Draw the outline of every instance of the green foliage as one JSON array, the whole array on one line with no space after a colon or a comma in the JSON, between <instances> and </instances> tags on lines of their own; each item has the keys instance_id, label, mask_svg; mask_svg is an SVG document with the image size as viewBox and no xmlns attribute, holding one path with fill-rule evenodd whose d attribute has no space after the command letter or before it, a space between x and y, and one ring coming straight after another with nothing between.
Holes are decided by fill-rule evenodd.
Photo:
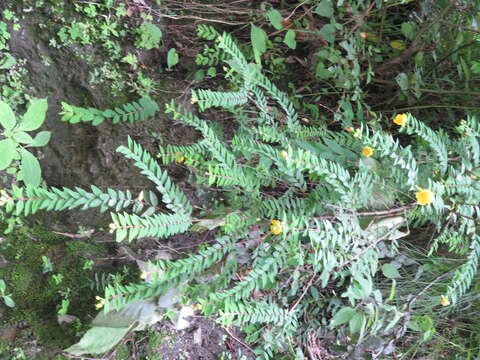
<instances>
[{"instance_id":1,"label":"green foliage","mask_svg":"<svg viewBox=\"0 0 480 360\"><path fill-rule=\"evenodd\" d=\"M18 121L11 107L6 103L0 100L0 124L3 128L2 134L4 139L0 140L0 152L2 155L0 159L0 170L8 169L9 173L16 174L17 180L21 180L28 185L38 186L41 181L41 170L39 162L31 152L25 149L29 147L41 147L47 145L50 139L51 132L47 131L38 132L33 138L28 132L36 130L41 127L45 119L47 108L47 99L38 99L32 101L22 118ZM18 165L12 164L15 160L19 161Z\"/></svg>"},{"instance_id":2,"label":"green foliage","mask_svg":"<svg viewBox=\"0 0 480 360\"><path fill-rule=\"evenodd\" d=\"M136 101L130 102L114 109L100 110L93 108L84 108L62 103L63 112L59 113L62 115L62 121L66 121L73 124L81 122L91 122L93 126L99 126L104 120L109 119L115 124L122 122L133 123L138 121L142 121L146 119L154 116L159 109L157 104L148 97L144 97Z\"/></svg>"},{"instance_id":3,"label":"green foliage","mask_svg":"<svg viewBox=\"0 0 480 360\"><path fill-rule=\"evenodd\" d=\"M5 305L12 308L15 307L15 303L12 298L11 295L6 293L6 285L4 280L2 279L0 279L0 296L2 299Z\"/></svg>"},{"instance_id":4,"label":"green foliage","mask_svg":"<svg viewBox=\"0 0 480 360\"><path fill-rule=\"evenodd\" d=\"M99 207L103 211L113 207L111 230L119 241L148 237L166 237L194 229L192 223L211 224L218 230L216 243L183 259L159 262L156 266L162 273L151 282L125 285L118 283L105 288L106 312L112 307L118 310L135 302L157 297L182 284L201 301L205 314L219 313L224 324L268 324L272 337L263 337L264 357L272 357L284 351L284 341L292 341L308 332L309 324L304 322L303 313L314 312L332 329L342 329L361 342L369 337L386 336L408 316L404 304L390 304L394 296L394 288L388 293L378 288L378 277L390 282L401 279L401 271L393 263L397 240L408 235L398 230L410 221L415 226L431 223L440 231L434 242L449 242L453 233L460 244L471 246L466 264L459 268L447 296L453 303L468 290L475 275L479 254L475 218L480 201L477 181L468 175L480 166L479 125L474 116L462 123L460 136L447 138L443 131L435 131L409 113L401 131L423 139L404 147L395 136L365 124L355 133L342 133L328 128L302 125L291 98L268 79L257 65L249 63L232 38L224 33L217 38L219 48L230 56L226 62L237 75L235 92L195 90L191 99L203 110L213 107L224 107L236 117L238 128L233 139L227 142L219 129L173 102L165 108L175 119L201 132L203 139L194 145L161 147L159 157L166 163L185 161L196 169L198 182L207 186L215 185L229 191L224 204L214 211L214 218L195 217L189 200L148 152L129 137L127 146L118 147L118 152L135 161L135 166L154 183L169 214L159 213L155 204L142 214L117 213L135 203L130 194L110 190L103 192L93 186L91 193L80 189L14 188L3 196L8 209L17 214L29 214L41 209L52 210ZM434 195L426 202L412 202L420 188L427 189ZM215 279L204 283L198 278L218 266L222 268ZM273 115L255 116L266 109L268 99L275 101L269 105ZM373 147L372 158L361 154L365 146ZM347 304L334 297L330 289L336 289ZM460 157L462 161L450 162L446 155ZM239 280L232 278L233 274L241 272ZM317 301L325 306L318 311Z\"/></svg>"},{"instance_id":5,"label":"green foliage","mask_svg":"<svg viewBox=\"0 0 480 360\"><path fill-rule=\"evenodd\" d=\"M162 32L158 26L154 24L150 23L143 23L137 30L138 37L135 45L142 48L149 50L156 48L159 48L162 37Z\"/></svg>"},{"instance_id":6,"label":"green foliage","mask_svg":"<svg viewBox=\"0 0 480 360\"><path fill-rule=\"evenodd\" d=\"M85 209L99 207L101 211L111 210L111 229L118 242L146 237L164 238L184 232L208 230L216 235L210 245L202 244L198 251L174 261L158 261L153 281L127 284L119 282L104 286L106 313L113 307L117 313L137 302L153 301L177 287L185 288L186 302L201 302L204 315L216 314L225 325L241 325L255 345L259 359L302 358L322 340L333 338L356 358L376 352L377 356L391 356L394 343L409 329L424 333L422 341L430 340L437 332L433 315L459 305L476 283L480 248L478 217L480 213L480 124L474 114L459 122L452 112L448 114L448 126L442 126L421 112L405 113L406 124L391 123L391 113L420 109L426 94L442 94L441 90L423 89L427 78L436 84L453 84L460 78L465 88L452 90L451 95L468 91L477 72L476 51L464 51L453 44L468 44L456 28L446 47L434 33L445 34L434 22L424 21L427 11L450 10L454 3L438 2L416 16L423 21L404 17L407 4L377 1L372 3L323 0L298 4L280 3L277 10L264 3L261 12L269 21L251 21L248 45L209 25L198 25L197 36L210 42L196 58L196 64L208 67L207 74L214 77L220 64L226 66L225 85L192 90L191 105L197 104L201 114L172 102L165 109L175 120L200 132L201 140L189 145L162 145L157 156L163 165L183 163L201 189L214 189L220 198L199 211L154 158L129 136L127 145L118 148L155 186L155 190L134 197L127 191L69 188L14 187L2 193L0 202L16 215L29 215L41 210ZM401 246L410 232L415 240L428 237L432 255L445 244L461 264L453 271L451 265L438 281L430 278L423 289L414 278L408 291L399 286L409 272L424 270L418 263L402 261ZM63 120L73 123L84 121L97 125L109 117L114 123L139 121L154 115L159 107L148 98L110 110L86 109L63 104ZM74 354L97 353L110 349L130 329L130 322L104 343L95 341L108 329L95 329L71 349ZM158 47L163 33L146 17L147 21L136 32L136 46L148 49ZM231 122L227 131L202 117L211 116L213 108L225 109ZM90 43L88 27L80 23L69 24L68 35L76 41ZM304 69L292 72L300 77L304 71L310 82L282 79L282 66L292 68L302 65ZM443 67L453 48L457 54L451 60L458 60L457 74ZM171 47L166 58L169 70L179 62L178 51ZM297 57L314 44L322 47L307 60ZM92 4L81 8L88 17L95 17L99 6ZM387 84L391 87L382 95L372 99L373 88ZM295 14L299 5L308 8L308 17ZM459 23L470 26L474 17L466 14ZM122 60L135 68L138 59L125 56ZM431 195L427 200L419 199L423 188ZM426 54L428 39L437 46ZM382 78L395 72L394 82ZM293 56L279 56L280 48ZM8 112L2 123L10 127ZM395 11L395 20L385 19ZM428 311L421 308L430 299Z\"/></svg>"}]
</instances>

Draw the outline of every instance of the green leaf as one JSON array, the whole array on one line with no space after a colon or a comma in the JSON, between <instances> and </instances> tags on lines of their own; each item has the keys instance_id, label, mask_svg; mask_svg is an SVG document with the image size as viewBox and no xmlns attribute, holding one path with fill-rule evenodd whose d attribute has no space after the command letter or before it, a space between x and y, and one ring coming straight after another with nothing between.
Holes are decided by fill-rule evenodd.
<instances>
[{"instance_id":1,"label":"green leaf","mask_svg":"<svg viewBox=\"0 0 480 360\"><path fill-rule=\"evenodd\" d=\"M328 42L333 43L335 39L335 34L336 30L333 24L326 24L321 28L319 32L323 39L327 41Z\"/></svg>"},{"instance_id":2,"label":"green leaf","mask_svg":"<svg viewBox=\"0 0 480 360\"><path fill-rule=\"evenodd\" d=\"M409 89L410 85L408 75L402 72L403 73L399 73L395 78L396 81L400 88L404 91Z\"/></svg>"},{"instance_id":3,"label":"green leaf","mask_svg":"<svg viewBox=\"0 0 480 360\"><path fill-rule=\"evenodd\" d=\"M42 99L37 99L32 101L28 109L24 115L20 125L21 130L28 131L32 131L38 129L43 123L45 119L46 112L48 108L48 103L46 98Z\"/></svg>"},{"instance_id":4,"label":"green leaf","mask_svg":"<svg viewBox=\"0 0 480 360\"><path fill-rule=\"evenodd\" d=\"M3 298L5 305L11 308L15 307L15 303L11 297L12 296L6 295L4 296L3 297Z\"/></svg>"},{"instance_id":5,"label":"green leaf","mask_svg":"<svg viewBox=\"0 0 480 360\"><path fill-rule=\"evenodd\" d=\"M254 50L256 62L260 64L260 57L266 50L267 35L264 30L252 24L251 27L251 42Z\"/></svg>"},{"instance_id":6,"label":"green leaf","mask_svg":"<svg viewBox=\"0 0 480 360\"><path fill-rule=\"evenodd\" d=\"M111 327L93 327L85 333L79 342L64 350L73 355L80 356L84 354L100 354L108 351L121 341L124 336L130 331L130 327L119 327L115 328Z\"/></svg>"},{"instance_id":7,"label":"green leaf","mask_svg":"<svg viewBox=\"0 0 480 360\"><path fill-rule=\"evenodd\" d=\"M384 276L390 279L400 278L401 276L396 267L391 263L386 263L388 264L383 264L381 267L382 272Z\"/></svg>"},{"instance_id":8,"label":"green leaf","mask_svg":"<svg viewBox=\"0 0 480 360\"><path fill-rule=\"evenodd\" d=\"M288 47L292 49L296 49L296 46L297 44L295 40L296 32L293 30L288 30L283 41Z\"/></svg>"},{"instance_id":9,"label":"green leaf","mask_svg":"<svg viewBox=\"0 0 480 360\"><path fill-rule=\"evenodd\" d=\"M33 142L33 139L28 133L21 131L13 134L12 139L13 137L13 140L19 143L25 144L29 144Z\"/></svg>"},{"instance_id":10,"label":"green leaf","mask_svg":"<svg viewBox=\"0 0 480 360\"><path fill-rule=\"evenodd\" d=\"M341 325L348 322L354 317L356 313L355 309L354 309L350 307L344 307L338 311L333 317L331 321L331 326L333 327Z\"/></svg>"},{"instance_id":11,"label":"green leaf","mask_svg":"<svg viewBox=\"0 0 480 360\"><path fill-rule=\"evenodd\" d=\"M281 14L278 10L274 9L272 9L265 14L272 25L276 30L280 30L283 28L281 23L282 19L282 15Z\"/></svg>"},{"instance_id":12,"label":"green leaf","mask_svg":"<svg viewBox=\"0 0 480 360\"><path fill-rule=\"evenodd\" d=\"M167 65L169 69L176 65L179 61L179 56L175 48L171 48L168 52L167 59Z\"/></svg>"},{"instance_id":13,"label":"green leaf","mask_svg":"<svg viewBox=\"0 0 480 360\"><path fill-rule=\"evenodd\" d=\"M158 310L157 302L152 300L137 300L126 305L119 310L112 310L107 313L103 312L98 313L94 320L92 322L92 326L97 327L122 328L129 327L135 323L152 324L160 320L162 315L156 311Z\"/></svg>"},{"instance_id":14,"label":"green leaf","mask_svg":"<svg viewBox=\"0 0 480 360\"><path fill-rule=\"evenodd\" d=\"M41 131L34 137L33 142L28 146L37 147L41 147L47 145L51 137L51 132L49 131Z\"/></svg>"},{"instance_id":15,"label":"green leaf","mask_svg":"<svg viewBox=\"0 0 480 360\"><path fill-rule=\"evenodd\" d=\"M8 139L0 140L0 170L3 170L9 166L13 160L16 153L16 151L18 144L16 143L12 140L7 138Z\"/></svg>"},{"instance_id":16,"label":"green leaf","mask_svg":"<svg viewBox=\"0 0 480 360\"><path fill-rule=\"evenodd\" d=\"M324 64L322 63L324 62L319 61L316 67L316 76L321 79L327 79L332 77L334 75L327 69L326 69Z\"/></svg>"},{"instance_id":17,"label":"green leaf","mask_svg":"<svg viewBox=\"0 0 480 360\"><path fill-rule=\"evenodd\" d=\"M20 170L22 174L23 180L25 184L29 184L33 186L39 186L41 179L41 168L39 163L35 156L28 151L23 149L22 148L20 152L21 156L21 161Z\"/></svg>"},{"instance_id":18,"label":"green leaf","mask_svg":"<svg viewBox=\"0 0 480 360\"><path fill-rule=\"evenodd\" d=\"M16 60L11 54L7 53L6 53L0 62L0 69L9 69L14 66L15 66L17 62Z\"/></svg>"},{"instance_id":19,"label":"green leaf","mask_svg":"<svg viewBox=\"0 0 480 360\"><path fill-rule=\"evenodd\" d=\"M356 312L349 322L349 326L351 334L359 333L361 331L365 318L365 317L364 313L360 312Z\"/></svg>"},{"instance_id":20,"label":"green leaf","mask_svg":"<svg viewBox=\"0 0 480 360\"><path fill-rule=\"evenodd\" d=\"M314 11L317 15L329 18L333 16L333 8L332 1L330 0L322 0L317 6L315 10Z\"/></svg>"},{"instance_id":21,"label":"green leaf","mask_svg":"<svg viewBox=\"0 0 480 360\"><path fill-rule=\"evenodd\" d=\"M406 22L401 24L401 31L402 33L407 39L412 40L414 39L415 35L415 27L413 23L409 22Z\"/></svg>"},{"instance_id":22,"label":"green leaf","mask_svg":"<svg viewBox=\"0 0 480 360\"><path fill-rule=\"evenodd\" d=\"M9 130L13 128L16 124L15 116L12 110L8 104L2 101L0 101L0 123L5 129Z\"/></svg>"}]
</instances>

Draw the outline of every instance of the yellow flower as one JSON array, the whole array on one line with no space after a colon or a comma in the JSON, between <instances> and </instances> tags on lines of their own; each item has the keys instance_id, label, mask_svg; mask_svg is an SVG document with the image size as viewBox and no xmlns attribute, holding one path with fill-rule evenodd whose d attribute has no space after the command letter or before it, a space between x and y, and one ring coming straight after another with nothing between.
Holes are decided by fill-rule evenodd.
<instances>
[{"instance_id":1,"label":"yellow flower","mask_svg":"<svg viewBox=\"0 0 480 360\"><path fill-rule=\"evenodd\" d=\"M198 100L194 95L192 96L190 101L192 105L196 103Z\"/></svg>"},{"instance_id":2,"label":"yellow flower","mask_svg":"<svg viewBox=\"0 0 480 360\"><path fill-rule=\"evenodd\" d=\"M420 205L426 205L431 204L434 200L435 195L434 194L432 191L425 189L420 189L416 194L417 203Z\"/></svg>"},{"instance_id":3,"label":"yellow flower","mask_svg":"<svg viewBox=\"0 0 480 360\"><path fill-rule=\"evenodd\" d=\"M284 150L283 149L280 153L280 157L284 158L282 159L287 159L289 156L288 152Z\"/></svg>"},{"instance_id":4,"label":"yellow flower","mask_svg":"<svg viewBox=\"0 0 480 360\"><path fill-rule=\"evenodd\" d=\"M282 225L281 221L277 220L272 220L270 228L270 231L275 235L279 235L282 231Z\"/></svg>"},{"instance_id":5,"label":"yellow flower","mask_svg":"<svg viewBox=\"0 0 480 360\"><path fill-rule=\"evenodd\" d=\"M447 296L441 295L441 298L440 303L442 306L446 306L450 305L450 302Z\"/></svg>"},{"instance_id":6,"label":"yellow flower","mask_svg":"<svg viewBox=\"0 0 480 360\"><path fill-rule=\"evenodd\" d=\"M198 303L194 305L193 308L195 310L201 310L203 307L203 305L199 303Z\"/></svg>"},{"instance_id":7,"label":"yellow flower","mask_svg":"<svg viewBox=\"0 0 480 360\"><path fill-rule=\"evenodd\" d=\"M175 152L173 155L176 162L179 163L183 163L185 161L185 157L184 157L182 152Z\"/></svg>"},{"instance_id":8,"label":"yellow flower","mask_svg":"<svg viewBox=\"0 0 480 360\"><path fill-rule=\"evenodd\" d=\"M95 298L97 301L96 305L95 303L95 308L98 310L102 308L103 307L105 303L105 299L100 297L101 296L96 296Z\"/></svg>"},{"instance_id":9,"label":"yellow flower","mask_svg":"<svg viewBox=\"0 0 480 360\"><path fill-rule=\"evenodd\" d=\"M372 148L368 146L367 146L362 149L362 155L366 157L370 157L372 156L374 152Z\"/></svg>"},{"instance_id":10,"label":"yellow flower","mask_svg":"<svg viewBox=\"0 0 480 360\"><path fill-rule=\"evenodd\" d=\"M400 126L404 126L406 124L408 116L406 115L408 114L397 114L393 120L394 123Z\"/></svg>"},{"instance_id":11,"label":"yellow flower","mask_svg":"<svg viewBox=\"0 0 480 360\"><path fill-rule=\"evenodd\" d=\"M148 274L145 270L143 270L140 275L140 278L144 280L147 278Z\"/></svg>"}]
</instances>

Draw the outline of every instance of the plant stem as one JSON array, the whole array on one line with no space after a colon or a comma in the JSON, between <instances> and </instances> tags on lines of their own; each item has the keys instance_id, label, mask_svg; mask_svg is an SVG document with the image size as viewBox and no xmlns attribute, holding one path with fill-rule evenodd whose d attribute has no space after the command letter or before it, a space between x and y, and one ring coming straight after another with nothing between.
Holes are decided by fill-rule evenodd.
<instances>
[{"instance_id":1,"label":"plant stem","mask_svg":"<svg viewBox=\"0 0 480 360\"><path fill-rule=\"evenodd\" d=\"M401 112L405 111L421 109L438 108L449 108L453 109L472 110L480 110L480 107L469 106L451 105L424 105L420 106L416 106L401 108L399 108L391 110L379 110L379 112L384 112L388 113Z\"/></svg>"}]
</instances>

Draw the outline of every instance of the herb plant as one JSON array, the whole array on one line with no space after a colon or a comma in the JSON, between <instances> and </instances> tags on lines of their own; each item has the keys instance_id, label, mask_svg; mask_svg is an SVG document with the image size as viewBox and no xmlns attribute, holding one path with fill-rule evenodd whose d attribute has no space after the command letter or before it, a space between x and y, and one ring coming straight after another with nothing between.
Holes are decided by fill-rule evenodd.
<instances>
[{"instance_id":1,"label":"herb plant","mask_svg":"<svg viewBox=\"0 0 480 360\"><path fill-rule=\"evenodd\" d=\"M351 131L341 131L318 124L304 124L289 96L263 74L259 59L261 47L254 51L253 62L249 62L230 35L212 32L212 37L226 65L232 91L194 90L190 101L202 112L212 107L223 108L235 119L236 133L229 142L218 127L174 102L166 104L166 112L176 120L199 131L203 137L193 145L160 147L157 156L163 164L183 163L191 170L197 182L221 191L223 198L204 211L195 211L187 196L173 181L152 155L132 138L116 150L132 161L139 171L154 183L157 192L133 196L129 191L71 188L43 188L30 184L2 192L0 203L16 215L29 215L41 210L89 209L97 207L111 214L110 230L119 242L149 237L164 238L188 231L214 231L215 242L182 259L158 261L154 266L156 274L151 282L108 285L101 301L106 313L131 308L136 302L156 299L176 288L181 288L187 301L199 303L205 316L215 314L224 325L236 324L245 328L249 338L260 342L256 349L258 358L291 359L311 336L326 337L333 332L348 335L337 339L344 346L349 338L360 344L381 338L393 343L404 334L415 297L394 304L395 285L404 265L394 262L400 240L414 231L420 233L428 227L433 229L434 249L444 243L465 255L466 260L457 270L438 305L447 306L456 304L469 288L476 273L480 251L477 216L480 212L480 124L475 117L469 117L457 126L457 137L449 137L441 130L433 130L411 114L401 113L388 120L396 130L392 136L378 127L363 125ZM63 105L69 121L82 112L95 125L95 117L125 116L118 109L108 113L93 109L81 110ZM419 140L408 146L401 145L399 135ZM206 281L201 278L209 271L215 274ZM127 333L127 329L116 335L116 341ZM391 288L380 287L386 280Z\"/></svg>"}]
</instances>

